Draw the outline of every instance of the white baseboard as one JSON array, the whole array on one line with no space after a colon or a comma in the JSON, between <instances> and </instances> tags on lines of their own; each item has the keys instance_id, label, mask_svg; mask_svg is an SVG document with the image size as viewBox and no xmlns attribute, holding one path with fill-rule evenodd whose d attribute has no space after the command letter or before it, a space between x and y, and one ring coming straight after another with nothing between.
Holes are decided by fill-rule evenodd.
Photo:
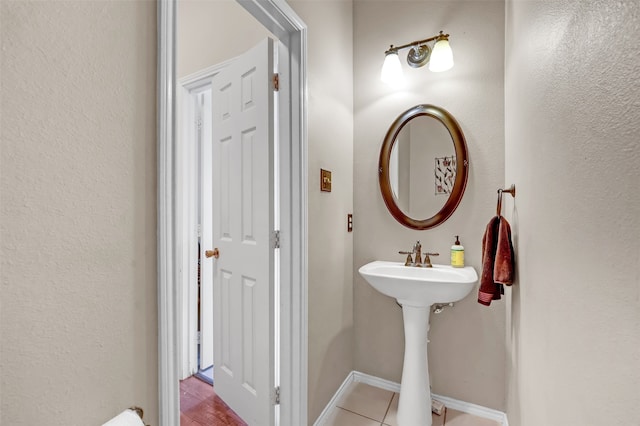
<instances>
[{"instance_id":1,"label":"white baseboard","mask_svg":"<svg viewBox=\"0 0 640 426\"><path fill-rule=\"evenodd\" d=\"M503 412L452 398L436 394L432 394L433 399L435 399L443 403L446 407L480 417L492 420L501 423L502 426L508 426L508 422L506 414Z\"/></svg>"},{"instance_id":2,"label":"white baseboard","mask_svg":"<svg viewBox=\"0 0 640 426\"><path fill-rule=\"evenodd\" d=\"M328 420L337 403L352 383L362 383L393 392L400 392L400 384L356 371L351 371L336 392L312 426L323 426ZM440 401L447 407L476 416L493 420L501 423L502 426L509 426L506 414L500 411L436 394L432 394L433 399Z\"/></svg>"},{"instance_id":3,"label":"white baseboard","mask_svg":"<svg viewBox=\"0 0 640 426\"><path fill-rule=\"evenodd\" d=\"M327 404L323 410L320 415L313 424L313 426L322 426L326 423L330 416L337 403L351 383L355 382L354 377L355 371L351 371L347 376L331 399Z\"/></svg>"}]
</instances>

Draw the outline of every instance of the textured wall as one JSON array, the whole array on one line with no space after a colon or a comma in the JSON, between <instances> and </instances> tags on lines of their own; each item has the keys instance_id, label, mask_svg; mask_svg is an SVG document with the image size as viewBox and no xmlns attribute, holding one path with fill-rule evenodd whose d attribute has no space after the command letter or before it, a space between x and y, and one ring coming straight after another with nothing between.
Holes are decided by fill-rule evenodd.
<instances>
[{"instance_id":1,"label":"textured wall","mask_svg":"<svg viewBox=\"0 0 640 426\"><path fill-rule=\"evenodd\" d=\"M308 268L309 284L308 299L309 337L308 372L308 415L310 423L319 415L344 379L353 368L353 273L352 269L353 237L346 230L347 214L353 212L353 94L352 1L291 1L291 6L308 26L308 167L309 179L308 202ZM320 192L320 168L332 170L332 193Z\"/></svg>"},{"instance_id":2,"label":"textured wall","mask_svg":"<svg viewBox=\"0 0 640 426\"><path fill-rule=\"evenodd\" d=\"M506 181L518 185L516 203L508 202L517 242L519 283L514 287L509 312L510 381L508 411L510 423L515 426L564 425L640 425L640 265L640 151L638 140L640 133L640 51L637 41L640 36L640 4L636 1L509 1L507 5L506 56Z\"/></svg>"},{"instance_id":3,"label":"textured wall","mask_svg":"<svg viewBox=\"0 0 640 426\"><path fill-rule=\"evenodd\" d=\"M373 260L405 260L397 251L410 249L416 240L421 240L424 250L439 252L441 256L431 259L437 263L448 263L450 248L458 234L466 250L466 262L480 271L482 234L488 221L495 213L496 191L504 182L503 86L504 6L503 1L362 1L354 1L354 144L354 217L355 229L354 270ZM411 230L397 223L385 208L378 185L378 156L384 135L395 118L410 107L423 102L443 107L456 117L466 137L470 159L470 168L468 186L458 210L442 225L427 231ZM476 303L477 293L475 289L469 297L438 315L432 315L429 351L429 362L434 392L497 409L505 409L505 318L505 301L498 301L488 308ZM355 363L356 370L400 382L404 344L402 314L394 300L375 291L355 271L354 278ZM392 90L379 81L379 77L385 49L391 44L403 44L437 34L440 29L449 33L456 66L446 73L431 73L427 68L413 69L403 66L410 85L404 90Z\"/></svg>"},{"instance_id":4,"label":"textured wall","mask_svg":"<svg viewBox=\"0 0 640 426\"><path fill-rule=\"evenodd\" d=\"M155 128L156 10L154 2L55 1L49 2L1 1L0 20L2 46L1 73L1 246L0 357L0 425L99 425L133 403L143 407L149 424L157 424L156 177Z\"/></svg>"}]
</instances>

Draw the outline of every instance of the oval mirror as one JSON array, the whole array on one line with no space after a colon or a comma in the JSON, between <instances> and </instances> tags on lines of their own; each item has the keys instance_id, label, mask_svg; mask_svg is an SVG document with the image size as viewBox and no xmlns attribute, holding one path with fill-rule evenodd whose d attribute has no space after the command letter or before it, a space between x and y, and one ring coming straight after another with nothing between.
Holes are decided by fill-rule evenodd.
<instances>
[{"instance_id":1,"label":"oval mirror","mask_svg":"<svg viewBox=\"0 0 640 426\"><path fill-rule=\"evenodd\" d=\"M465 138L459 125L453 116L442 108L431 105L417 105L401 114L393 123L386 134L380 153L379 168L379 180L382 196L389 211L396 220L407 227L420 230L432 228L444 222L456 209L465 190L469 163Z\"/></svg>"}]
</instances>

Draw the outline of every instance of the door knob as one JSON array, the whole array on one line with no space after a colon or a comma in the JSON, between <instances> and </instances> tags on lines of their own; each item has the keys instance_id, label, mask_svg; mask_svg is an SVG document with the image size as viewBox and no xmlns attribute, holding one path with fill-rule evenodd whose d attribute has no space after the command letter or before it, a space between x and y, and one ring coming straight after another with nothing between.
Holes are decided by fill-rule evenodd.
<instances>
[{"instance_id":1,"label":"door knob","mask_svg":"<svg viewBox=\"0 0 640 426\"><path fill-rule=\"evenodd\" d=\"M218 248L214 248L213 250L206 250L205 252L205 256L208 258L214 257L214 258L218 259L220 254Z\"/></svg>"}]
</instances>

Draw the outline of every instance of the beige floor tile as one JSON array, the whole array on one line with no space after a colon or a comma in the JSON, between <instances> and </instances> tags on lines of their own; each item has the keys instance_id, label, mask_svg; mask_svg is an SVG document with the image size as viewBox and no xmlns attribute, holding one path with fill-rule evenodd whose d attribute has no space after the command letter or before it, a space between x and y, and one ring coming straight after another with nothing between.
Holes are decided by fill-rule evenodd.
<instances>
[{"instance_id":1,"label":"beige floor tile","mask_svg":"<svg viewBox=\"0 0 640 426\"><path fill-rule=\"evenodd\" d=\"M390 402L393 395L393 392L356 382L351 384L345 395L337 404L337 406L353 412L381 422L386 414Z\"/></svg>"},{"instance_id":2,"label":"beige floor tile","mask_svg":"<svg viewBox=\"0 0 640 426\"><path fill-rule=\"evenodd\" d=\"M398 426L397 420L397 416L398 402L399 394L395 393L393 399L386 416L384 419L383 424L389 426ZM432 414L432 426L444 426L445 415L439 416L433 413Z\"/></svg>"},{"instance_id":3,"label":"beige floor tile","mask_svg":"<svg viewBox=\"0 0 640 426\"><path fill-rule=\"evenodd\" d=\"M493 420L487 419L458 411L457 410L447 409L445 422L445 426L501 426L500 423Z\"/></svg>"},{"instance_id":4,"label":"beige floor tile","mask_svg":"<svg viewBox=\"0 0 640 426\"><path fill-rule=\"evenodd\" d=\"M339 407L335 407L332 414L329 419L323 426L380 426L380 422L370 419L340 408Z\"/></svg>"}]
</instances>

